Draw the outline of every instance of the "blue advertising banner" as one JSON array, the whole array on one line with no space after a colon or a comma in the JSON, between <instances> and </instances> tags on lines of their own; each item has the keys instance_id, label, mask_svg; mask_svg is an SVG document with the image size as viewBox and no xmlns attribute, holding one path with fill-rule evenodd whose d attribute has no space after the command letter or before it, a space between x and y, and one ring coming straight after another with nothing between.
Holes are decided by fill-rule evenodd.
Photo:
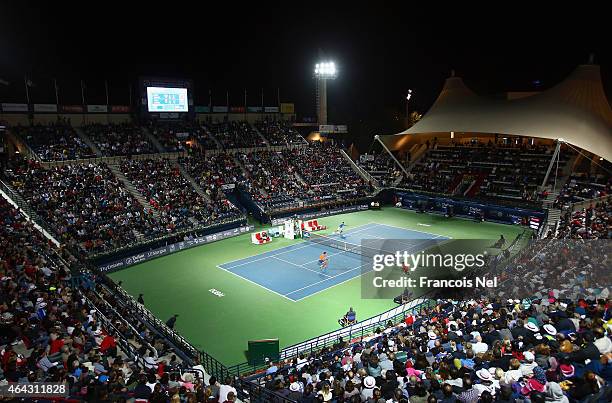
<instances>
[{"instance_id":1,"label":"blue advertising banner","mask_svg":"<svg viewBox=\"0 0 612 403\"><path fill-rule=\"evenodd\" d=\"M250 225L226 230L221 232L200 237L192 237L176 243L168 245L152 250L134 255L105 264L99 267L100 271L108 273L123 269L132 265L182 250L220 240L243 234L254 230L254 226Z\"/></svg>"}]
</instances>

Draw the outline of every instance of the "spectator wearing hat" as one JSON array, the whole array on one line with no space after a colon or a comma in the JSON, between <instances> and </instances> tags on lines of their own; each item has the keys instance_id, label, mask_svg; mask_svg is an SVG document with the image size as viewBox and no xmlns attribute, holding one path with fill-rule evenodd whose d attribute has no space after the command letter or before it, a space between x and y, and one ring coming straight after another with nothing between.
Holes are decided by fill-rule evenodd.
<instances>
[{"instance_id":1,"label":"spectator wearing hat","mask_svg":"<svg viewBox=\"0 0 612 403\"><path fill-rule=\"evenodd\" d=\"M296 381L293 381L289 386L289 390L290 392L287 398L294 401L299 401L303 395L301 391L302 387L301 384Z\"/></svg>"},{"instance_id":2,"label":"spectator wearing hat","mask_svg":"<svg viewBox=\"0 0 612 403\"><path fill-rule=\"evenodd\" d=\"M374 389L376 385L376 381L374 377L372 376L367 376L363 381L363 388L361 394L361 399L362 401L366 401L371 398L373 397L373 389Z\"/></svg>"},{"instance_id":3,"label":"spectator wearing hat","mask_svg":"<svg viewBox=\"0 0 612 403\"><path fill-rule=\"evenodd\" d=\"M483 368L477 371L476 370L476 375L479 380L479 382L473 386L478 392L479 397L484 391L489 392L494 397L496 393L496 390L492 383L494 379L489 370Z\"/></svg>"}]
</instances>

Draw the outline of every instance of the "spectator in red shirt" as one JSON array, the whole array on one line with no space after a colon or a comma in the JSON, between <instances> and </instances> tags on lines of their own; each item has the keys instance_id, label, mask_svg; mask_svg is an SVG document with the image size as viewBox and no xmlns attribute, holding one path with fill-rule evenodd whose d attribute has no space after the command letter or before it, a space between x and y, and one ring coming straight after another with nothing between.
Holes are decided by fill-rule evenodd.
<instances>
[{"instance_id":1,"label":"spectator in red shirt","mask_svg":"<svg viewBox=\"0 0 612 403\"><path fill-rule=\"evenodd\" d=\"M53 361L57 361L61 356L61 350L64 345L64 340L58 337L58 335L55 331L50 334L50 340L48 352L49 360Z\"/></svg>"},{"instance_id":2,"label":"spectator in red shirt","mask_svg":"<svg viewBox=\"0 0 612 403\"><path fill-rule=\"evenodd\" d=\"M117 344L115 339L113 335L111 334L107 334L103 339L100 345L100 352L105 355L113 357L115 357L117 353Z\"/></svg>"}]
</instances>

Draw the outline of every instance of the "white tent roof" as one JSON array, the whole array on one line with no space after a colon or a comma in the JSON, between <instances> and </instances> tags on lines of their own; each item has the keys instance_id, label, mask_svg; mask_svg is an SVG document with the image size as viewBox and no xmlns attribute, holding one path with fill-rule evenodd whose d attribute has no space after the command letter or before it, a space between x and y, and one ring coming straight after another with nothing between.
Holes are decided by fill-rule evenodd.
<instances>
[{"instance_id":1,"label":"white tent roof","mask_svg":"<svg viewBox=\"0 0 612 403\"><path fill-rule=\"evenodd\" d=\"M612 110L603 90L599 65L581 65L561 83L543 93L513 100L505 100L491 99L479 96L466 87L460 77L448 77L440 94L434 104L423 118L413 126L405 131L396 135L386 136L386 140L392 141L395 136L429 133L443 133L456 132L505 134L552 139L560 139L612 161Z\"/></svg>"}]
</instances>

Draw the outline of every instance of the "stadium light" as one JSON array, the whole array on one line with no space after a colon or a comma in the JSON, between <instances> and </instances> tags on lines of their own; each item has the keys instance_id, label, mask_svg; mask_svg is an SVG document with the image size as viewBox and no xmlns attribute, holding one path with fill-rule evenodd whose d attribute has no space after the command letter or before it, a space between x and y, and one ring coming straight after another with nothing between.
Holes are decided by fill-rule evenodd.
<instances>
[{"instance_id":1,"label":"stadium light","mask_svg":"<svg viewBox=\"0 0 612 403\"><path fill-rule=\"evenodd\" d=\"M410 89L409 88L406 98L407 101L411 99L412 94L412 90Z\"/></svg>"},{"instance_id":2,"label":"stadium light","mask_svg":"<svg viewBox=\"0 0 612 403\"><path fill-rule=\"evenodd\" d=\"M316 64L314 72L316 77L323 80L330 79L335 79L337 75L337 69L335 64L332 60L327 62L321 62Z\"/></svg>"},{"instance_id":3,"label":"stadium light","mask_svg":"<svg viewBox=\"0 0 612 403\"><path fill-rule=\"evenodd\" d=\"M316 96L318 119L319 125L327 125L327 95L326 84L327 80L332 80L336 78L338 71L334 61L322 61L315 64L314 73L317 80L317 92Z\"/></svg>"}]
</instances>

